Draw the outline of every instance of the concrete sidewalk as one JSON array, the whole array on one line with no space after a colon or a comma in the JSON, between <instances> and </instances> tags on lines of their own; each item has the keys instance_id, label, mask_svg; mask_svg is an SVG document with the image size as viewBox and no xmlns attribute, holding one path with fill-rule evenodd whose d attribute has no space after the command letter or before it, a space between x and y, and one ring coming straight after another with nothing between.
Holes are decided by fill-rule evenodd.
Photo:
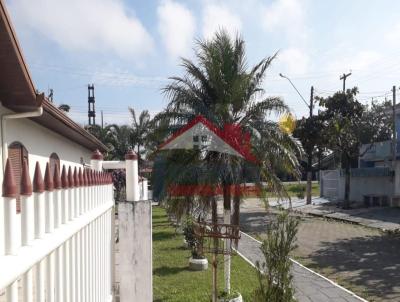
<instances>
[{"instance_id":1,"label":"concrete sidewalk","mask_svg":"<svg viewBox=\"0 0 400 302\"><path fill-rule=\"evenodd\" d=\"M336 202L332 202L322 197L312 197L312 204L307 205L305 199L301 199L293 198L291 203L294 211L299 213L343 221L349 222L384 231L400 231L400 208L386 207L367 207L369 208L362 207L344 210L336 205ZM284 208L289 208L290 204L289 201L281 201L272 200L268 203L272 207L280 206ZM260 202L249 198L246 202L247 206L259 204Z\"/></svg>"},{"instance_id":2,"label":"concrete sidewalk","mask_svg":"<svg viewBox=\"0 0 400 302\"><path fill-rule=\"evenodd\" d=\"M355 302L366 301L340 286L305 267L293 260L292 272L295 291L295 298L300 302L340 302L338 301L347 302ZM260 249L261 243L252 237L243 232L239 242L238 253L245 259L254 265L258 260L261 264L264 258L264 257Z\"/></svg>"}]
</instances>

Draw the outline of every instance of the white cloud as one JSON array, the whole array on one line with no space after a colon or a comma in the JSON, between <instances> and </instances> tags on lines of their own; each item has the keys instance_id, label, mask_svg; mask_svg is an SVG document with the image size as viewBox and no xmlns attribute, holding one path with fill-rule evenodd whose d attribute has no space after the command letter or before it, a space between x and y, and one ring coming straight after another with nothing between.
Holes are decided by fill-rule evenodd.
<instances>
[{"instance_id":1,"label":"white cloud","mask_svg":"<svg viewBox=\"0 0 400 302\"><path fill-rule=\"evenodd\" d=\"M355 70L359 72L370 72L371 68L375 69L377 63L382 60L382 55L376 51L368 50L360 50L362 51L353 52L346 56L338 55L337 59L332 60L331 62L327 64L328 70Z\"/></svg>"},{"instance_id":2,"label":"white cloud","mask_svg":"<svg viewBox=\"0 0 400 302\"><path fill-rule=\"evenodd\" d=\"M158 19L158 29L164 44L169 55L173 58L180 56L185 56L189 54L195 33L195 20L189 9L179 3L169 0L163 0L157 8Z\"/></svg>"},{"instance_id":3,"label":"white cloud","mask_svg":"<svg viewBox=\"0 0 400 302\"><path fill-rule=\"evenodd\" d=\"M76 51L106 52L110 52L124 58L128 58L134 60L144 56L153 51L153 40L140 21L136 17L129 15L121 0L60 0L56 1L40 0L14 0L10 2L10 9L13 15L15 22L31 29L41 34L66 49Z\"/></svg>"},{"instance_id":4,"label":"white cloud","mask_svg":"<svg viewBox=\"0 0 400 302\"><path fill-rule=\"evenodd\" d=\"M303 1L295 0L276 0L268 6L264 6L262 10L262 24L265 30L269 32L279 32L281 29L293 45L299 42L303 42L307 38L308 32L305 22L305 5Z\"/></svg>"},{"instance_id":5,"label":"white cloud","mask_svg":"<svg viewBox=\"0 0 400 302\"><path fill-rule=\"evenodd\" d=\"M295 48L288 48L281 52L278 56L278 60L284 65L283 67L288 74L292 75L299 74L303 74L307 72L309 67L309 58L307 54L303 51L299 49Z\"/></svg>"},{"instance_id":6,"label":"white cloud","mask_svg":"<svg viewBox=\"0 0 400 302\"><path fill-rule=\"evenodd\" d=\"M232 12L232 11L225 6L209 3L205 5L203 15L203 36L208 39L212 37L215 33L217 31L222 28L226 30L231 36L233 36L240 32L242 28L242 23L240 17Z\"/></svg>"}]
</instances>

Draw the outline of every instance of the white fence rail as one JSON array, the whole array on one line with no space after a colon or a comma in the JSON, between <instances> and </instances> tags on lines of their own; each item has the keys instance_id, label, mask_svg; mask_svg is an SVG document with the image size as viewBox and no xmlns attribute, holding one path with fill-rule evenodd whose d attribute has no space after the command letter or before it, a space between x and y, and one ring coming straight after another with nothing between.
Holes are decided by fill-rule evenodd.
<instances>
[{"instance_id":1,"label":"white fence rail","mask_svg":"<svg viewBox=\"0 0 400 302\"><path fill-rule=\"evenodd\" d=\"M0 301L14 302L23 301L69 302L112 301L113 274L114 207L111 175L97 171L63 167L61 177L57 167L51 176L49 166L47 165L44 181L38 164L37 163L32 184L26 162L24 163L21 184L21 214L16 213L16 185L10 164L8 160L3 183L3 197L1 203L4 211L0 210L0 294Z\"/></svg>"}]
</instances>

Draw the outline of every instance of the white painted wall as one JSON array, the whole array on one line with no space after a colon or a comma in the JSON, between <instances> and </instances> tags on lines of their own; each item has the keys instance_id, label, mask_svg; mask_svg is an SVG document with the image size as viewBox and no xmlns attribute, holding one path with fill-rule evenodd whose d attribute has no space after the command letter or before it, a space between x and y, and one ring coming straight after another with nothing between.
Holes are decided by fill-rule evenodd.
<instances>
[{"instance_id":1,"label":"white painted wall","mask_svg":"<svg viewBox=\"0 0 400 302\"><path fill-rule=\"evenodd\" d=\"M61 166L64 164L74 166L80 166L80 159L83 158L84 162L89 164L92 151L48 129L28 119L11 119L6 121L6 131L4 139L7 145L15 141L21 142L26 148L29 154L29 164L30 174L33 175L35 167L36 161L40 161L39 162L44 176L45 167L51 153L56 152L60 159ZM11 111L1 106L0 107L0 115L12 113ZM3 176L0 172L0 181L2 182ZM1 170L3 170L2 163L1 161Z\"/></svg>"},{"instance_id":2,"label":"white painted wall","mask_svg":"<svg viewBox=\"0 0 400 302\"><path fill-rule=\"evenodd\" d=\"M59 156L61 165L74 166L82 166L80 163L82 157L85 163L90 163L91 154L93 150L89 150L74 142L28 119L10 119L6 121L4 142L8 145L17 140L24 145L29 154L29 168L32 181L35 167L37 161L39 161L43 177L44 175L46 164L49 160L49 156L54 152ZM0 105L0 115L9 114L14 113ZM2 152L3 147L0 143L0 170L3 171ZM20 213L17 216L17 226L20 227ZM0 173L0 183L3 183L3 173ZM17 238L18 246L20 245L20 238ZM20 235L20 229L15 233ZM2 193L2 186L0 186L0 193Z\"/></svg>"},{"instance_id":3,"label":"white painted wall","mask_svg":"<svg viewBox=\"0 0 400 302\"><path fill-rule=\"evenodd\" d=\"M364 200L363 195L379 195L391 197L393 193L393 184L392 177L351 177L350 186L350 200L362 202ZM345 178L342 175L339 182L339 199L342 200L344 199Z\"/></svg>"}]
</instances>

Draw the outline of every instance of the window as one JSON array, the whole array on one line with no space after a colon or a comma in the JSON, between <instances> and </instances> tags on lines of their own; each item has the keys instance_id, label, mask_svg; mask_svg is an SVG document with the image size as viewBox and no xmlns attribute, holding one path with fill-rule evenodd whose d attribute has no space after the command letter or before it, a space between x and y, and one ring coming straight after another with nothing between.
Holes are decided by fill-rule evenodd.
<instances>
[{"instance_id":1,"label":"window","mask_svg":"<svg viewBox=\"0 0 400 302\"><path fill-rule=\"evenodd\" d=\"M55 168L57 165L60 171L60 160L57 154L56 153L52 153L49 158L50 172L53 177L54 174Z\"/></svg>"},{"instance_id":2,"label":"window","mask_svg":"<svg viewBox=\"0 0 400 302\"><path fill-rule=\"evenodd\" d=\"M21 212L20 211L20 185L22 173L22 167L24 158L27 162L29 168L28 150L19 142L14 142L9 145L8 150L8 155L15 179L17 186L17 213Z\"/></svg>"}]
</instances>

